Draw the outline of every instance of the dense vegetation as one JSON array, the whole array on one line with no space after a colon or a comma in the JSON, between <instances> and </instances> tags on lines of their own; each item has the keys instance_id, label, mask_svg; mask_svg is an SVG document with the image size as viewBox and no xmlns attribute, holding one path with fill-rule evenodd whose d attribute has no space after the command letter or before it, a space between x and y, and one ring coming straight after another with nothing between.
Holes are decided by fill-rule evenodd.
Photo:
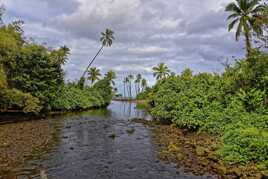
<instances>
[{"instance_id":1,"label":"dense vegetation","mask_svg":"<svg viewBox=\"0 0 268 179\"><path fill-rule=\"evenodd\" d=\"M223 142L223 147L219 149L219 154L229 161L245 163L252 161L260 163L262 167L268 168L268 73L268 53L254 52L250 57L239 61L231 67L226 68L226 71L222 74L214 74L202 73L193 75L190 69L185 70L181 75L175 76L171 76L161 79L157 83L152 89L148 89L139 95L139 98L146 98L151 105L151 114L157 119L166 123L174 123L179 127L208 132L212 134L222 136Z\"/></svg>"},{"instance_id":2,"label":"dense vegetation","mask_svg":"<svg viewBox=\"0 0 268 179\"><path fill-rule=\"evenodd\" d=\"M261 1L245 0L237 0L233 3L231 3L226 7L226 11L233 13L227 18L232 20L229 26L229 30L236 28L236 36L237 40L242 33L245 37L247 54L245 59L237 60L234 65L226 64L225 72L221 74L216 74L202 73L194 75L190 69L187 69L180 75L171 74L167 67L163 63L153 69L158 80L156 85L142 93L138 95L138 99L147 99L151 107L150 111L154 118L166 123L173 123L182 128L186 128L195 131L204 131L214 135L220 136L222 143L218 150L218 154L228 162L245 164L251 162L257 163L259 169L268 169L268 55L267 50L262 51L267 45L267 34L263 33L267 30L267 14L268 8L266 4L260 4ZM253 42L256 42L261 48L253 49Z\"/></svg>"},{"instance_id":3,"label":"dense vegetation","mask_svg":"<svg viewBox=\"0 0 268 179\"><path fill-rule=\"evenodd\" d=\"M99 81L93 86L89 87L83 84L65 84L64 79L64 72L62 67L68 59L69 49L65 46L52 50L43 45L32 42L27 42L24 37L21 21L17 21L6 25L1 25L0 30L0 108L3 112L12 110L21 111L28 113L34 113L45 112L53 110L74 110L87 109L93 107L98 107L107 105L111 100L112 91L111 84L111 79L105 78Z\"/></svg>"}]
</instances>

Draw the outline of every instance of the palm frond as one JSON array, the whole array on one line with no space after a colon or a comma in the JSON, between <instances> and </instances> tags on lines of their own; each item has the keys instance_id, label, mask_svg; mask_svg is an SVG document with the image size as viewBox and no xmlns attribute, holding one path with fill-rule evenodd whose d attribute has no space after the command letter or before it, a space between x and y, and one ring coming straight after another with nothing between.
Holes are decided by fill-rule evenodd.
<instances>
[{"instance_id":1,"label":"palm frond","mask_svg":"<svg viewBox=\"0 0 268 179\"><path fill-rule=\"evenodd\" d=\"M231 31L233 28L236 23L237 25L237 23L239 20L239 18L238 18L234 20L229 24L228 29L228 31Z\"/></svg>"},{"instance_id":2,"label":"palm frond","mask_svg":"<svg viewBox=\"0 0 268 179\"><path fill-rule=\"evenodd\" d=\"M230 15L227 17L227 21L228 20L239 17L241 15L237 13L234 13Z\"/></svg>"},{"instance_id":3,"label":"palm frond","mask_svg":"<svg viewBox=\"0 0 268 179\"><path fill-rule=\"evenodd\" d=\"M235 38L236 36L236 41L238 41L242 31L242 25L243 25L242 21L240 21L237 28Z\"/></svg>"},{"instance_id":4,"label":"palm frond","mask_svg":"<svg viewBox=\"0 0 268 179\"><path fill-rule=\"evenodd\" d=\"M239 13L241 13L241 11L239 7L234 3L231 3L227 5L225 9L225 11L229 11Z\"/></svg>"}]
</instances>

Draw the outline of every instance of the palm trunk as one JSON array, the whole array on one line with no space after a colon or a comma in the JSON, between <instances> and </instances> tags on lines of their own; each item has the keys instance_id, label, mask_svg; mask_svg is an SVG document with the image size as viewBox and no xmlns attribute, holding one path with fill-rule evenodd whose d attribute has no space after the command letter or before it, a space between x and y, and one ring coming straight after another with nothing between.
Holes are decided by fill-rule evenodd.
<instances>
[{"instance_id":1,"label":"palm trunk","mask_svg":"<svg viewBox=\"0 0 268 179\"><path fill-rule=\"evenodd\" d=\"M126 97L126 84L124 82L124 97Z\"/></svg>"},{"instance_id":2,"label":"palm trunk","mask_svg":"<svg viewBox=\"0 0 268 179\"><path fill-rule=\"evenodd\" d=\"M138 90L137 83L135 83L135 88L136 96L138 94Z\"/></svg>"},{"instance_id":3,"label":"palm trunk","mask_svg":"<svg viewBox=\"0 0 268 179\"><path fill-rule=\"evenodd\" d=\"M251 43L250 39L251 40L249 32L245 32L246 46L247 53L247 57L250 55L252 47Z\"/></svg>"},{"instance_id":4,"label":"palm trunk","mask_svg":"<svg viewBox=\"0 0 268 179\"><path fill-rule=\"evenodd\" d=\"M99 50L95 56L89 64L83 74L81 78L84 78L90 66L92 65L96 58L97 57L104 47L103 44L102 46Z\"/></svg>"},{"instance_id":5,"label":"palm trunk","mask_svg":"<svg viewBox=\"0 0 268 179\"><path fill-rule=\"evenodd\" d=\"M130 98L132 98L132 85L130 81L129 90Z\"/></svg>"},{"instance_id":6,"label":"palm trunk","mask_svg":"<svg viewBox=\"0 0 268 179\"><path fill-rule=\"evenodd\" d=\"M126 86L126 97L129 97L129 83L127 83Z\"/></svg>"}]
</instances>

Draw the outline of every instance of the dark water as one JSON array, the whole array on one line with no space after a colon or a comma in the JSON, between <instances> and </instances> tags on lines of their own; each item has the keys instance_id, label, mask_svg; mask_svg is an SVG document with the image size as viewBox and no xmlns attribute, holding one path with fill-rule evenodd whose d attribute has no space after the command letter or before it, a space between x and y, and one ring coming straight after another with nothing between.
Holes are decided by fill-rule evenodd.
<instances>
[{"instance_id":1,"label":"dark water","mask_svg":"<svg viewBox=\"0 0 268 179\"><path fill-rule=\"evenodd\" d=\"M134 103L112 102L108 109L96 110L89 112L58 117L51 119L53 125L58 125L57 144L50 151L43 155L41 159L29 161L27 165L36 167L41 176L35 173L31 178L66 179L163 179L186 178L210 178L208 177L198 177L185 174L180 170L171 164L167 164L157 159L155 148L151 138L151 131L141 124L133 123L129 119L134 117L145 118L150 118L144 111L136 109Z\"/></svg>"}]
</instances>

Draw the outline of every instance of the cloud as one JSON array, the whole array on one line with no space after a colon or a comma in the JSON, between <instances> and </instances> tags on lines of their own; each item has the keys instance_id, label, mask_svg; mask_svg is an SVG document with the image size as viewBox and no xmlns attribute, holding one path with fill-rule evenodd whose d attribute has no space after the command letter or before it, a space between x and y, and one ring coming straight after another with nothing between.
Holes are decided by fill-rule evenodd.
<instances>
[{"instance_id":1,"label":"cloud","mask_svg":"<svg viewBox=\"0 0 268 179\"><path fill-rule=\"evenodd\" d=\"M220 62L229 57L235 56L240 57L244 55L243 45L244 41L236 42L234 38L234 34L227 31L227 23L226 19L227 15L224 11L224 6L233 0L204 0L200 1L192 0L170 0L168 1L158 0L46 0L1 0L7 6L7 20L17 19L17 18L25 20L25 33L30 36L41 42L47 42L48 46L56 47L64 44L71 48L72 54L69 61L65 67L67 79L78 79L91 58L93 57L100 47L100 32L108 27L114 29L116 40L111 48L105 48L94 64L94 66L100 67L103 72L113 69L118 72L121 81L123 76L130 73L143 73L153 84L151 68L161 62L165 62L173 71L180 72L185 68L191 68L196 72L214 72L219 71L223 68Z\"/></svg>"}]
</instances>

